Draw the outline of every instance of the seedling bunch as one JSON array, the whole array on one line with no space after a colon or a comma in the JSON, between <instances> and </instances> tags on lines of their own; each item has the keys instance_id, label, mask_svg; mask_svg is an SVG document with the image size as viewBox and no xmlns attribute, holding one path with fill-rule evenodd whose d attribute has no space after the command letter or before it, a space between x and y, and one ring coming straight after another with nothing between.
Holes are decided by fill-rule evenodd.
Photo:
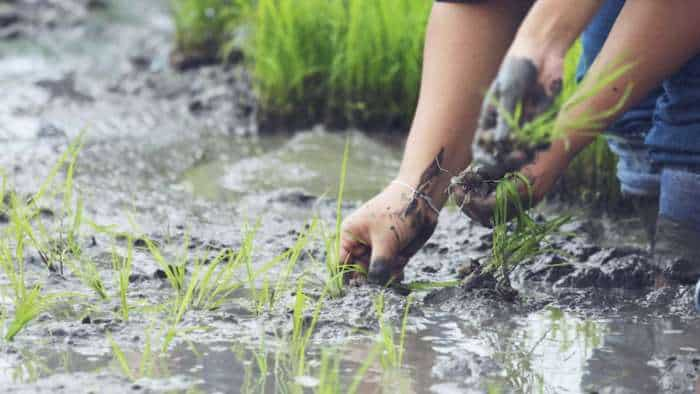
<instances>
[{"instance_id":1,"label":"seedling bunch","mask_svg":"<svg viewBox=\"0 0 700 394\"><path fill-rule=\"evenodd\" d=\"M570 216L562 216L540 223L533 219L526 211L521 196L522 187L527 188L527 195L531 195L530 184L527 178L519 174L510 174L498 184L496 191L496 206L494 212L494 225L492 237L492 253L483 271L493 274L498 282L497 289L506 292L512 290L509 279L509 275L516 266L530 258L542 253L541 244L545 238L558 232L561 226L570 220ZM510 225L510 219L515 216L514 224Z\"/></svg>"}]
</instances>

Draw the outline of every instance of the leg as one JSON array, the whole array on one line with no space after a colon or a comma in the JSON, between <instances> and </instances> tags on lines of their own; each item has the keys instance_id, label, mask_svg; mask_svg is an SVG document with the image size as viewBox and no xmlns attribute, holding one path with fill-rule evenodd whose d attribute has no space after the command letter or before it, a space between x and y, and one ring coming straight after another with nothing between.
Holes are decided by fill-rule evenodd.
<instances>
[{"instance_id":1,"label":"leg","mask_svg":"<svg viewBox=\"0 0 700 394\"><path fill-rule=\"evenodd\" d=\"M700 53L691 60L676 74L664 82L664 93L658 101L653 126L646 140L651 150L651 157L655 164L662 167L659 221L657 234L658 246L655 262L666 276L686 282L691 282L700 278L700 247L697 242L700 238L700 205L698 201L700 194L700 112Z\"/></svg>"},{"instance_id":2,"label":"leg","mask_svg":"<svg viewBox=\"0 0 700 394\"><path fill-rule=\"evenodd\" d=\"M700 188L700 176L688 170L700 162L700 117L695 110L700 103L700 61L697 54L700 50L700 28L695 17L700 10L700 3L680 0L664 2L643 1L626 2L600 54L595 60L583 85L606 73L606 65L633 61L633 67L617 81L586 102L579 108L572 109L573 117L581 110L600 113L614 106L620 99L627 86L632 86L631 93L620 113L640 102L663 81L664 93L657 103L651 128L644 142L649 147L652 162L664 167L661 177L660 213L656 238L656 255L654 262L666 275L678 280L693 281L699 274L697 241L700 237L700 210L696 202ZM591 138L583 136L572 136L574 151ZM682 168L670 168L678 164ZM618 115L612 114L610 121Z\"/></svg>"},{"instance_id":3,"label":"leg","mask_svg":"<svg viewBox=\"0 0 700 394\"><path fill-rule=\"evenodd\" d=\"M617 175L620 182L621 191L633 202L647 232L651 250L654 250L654 242L658 208L658 198L660 179L660 169L652 164L649 155L649 150L644 141L652 126L656 102L663 92L660 86L654 90L636 106L628 111L615 121L608 129L608 142L611 149L618 157ZM625 3L625 0L607 0L582 35L583 52L578 67L577 78L581 80L597 57L607 38Z\"/></svg>"},{"instance_id":4,"label":"leg","mask_svg":"<svg viewBox=\"0 0 700 394\"><path fill-rule=\"evenodd\" d=\"M427 30L420 98L405 150L403 163L395 182L344 221L341 258L349 263L369 267L369 278L380 283L398 276L407 262L430 237L437 223L437 213L447 199L446 191L452 174L459 172L469 164L471 144L484 92L488 87L528 8L528 2L517 0L492 0L484 2L467 3L438 2L434 5Z\"/></svg>"}]
</instances>

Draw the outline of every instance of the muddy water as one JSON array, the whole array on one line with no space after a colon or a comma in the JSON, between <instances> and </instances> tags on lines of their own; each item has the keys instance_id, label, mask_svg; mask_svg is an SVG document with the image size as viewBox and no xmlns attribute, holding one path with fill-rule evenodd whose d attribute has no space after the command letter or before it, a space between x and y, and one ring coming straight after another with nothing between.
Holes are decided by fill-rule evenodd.
<instances>
[{"instance_id":1,"label":"muddy water","mask_svg":"<svg viewBox=\"0 0 700 394\"><path fill-rule=\"evenodd\" d=\"M262 262L290 247L296 233L312 215L332 222L338 174L345 142L351 143L344 213L380 189L397 169L402 144L394 138L377 139L358 132L332 133L319 129L285 135L255 134L248 82L240 67L213 67L180 74L166 67L171 28L164 1L119 1L75 25L29 30L30 34L0 43L0 137L3 148L0 163L19 192L35 192L68 141L84 129L86 140L75 179L86 201L86 214L97 222L134 232L132 216L143 233L160 242L169 254L189 236L194 252L240 246L242 223L261 216L255 261ZM577 219L566 229L574 235L551 241L566 252L567 265L556 264L562 256L543 255L513 274L522 298L509 304L486 292L466 293L457 288L416 293L408 319L404 368L388 375L374 362L360 386L360 392L454 393L469 392L596 392L619 393L695 392L700 364L700 321L691 311L690 286L655 288L637 219L600 219L577 209ZM147 251L137 248L129 296L134 309L127 323L119 317L117 297L101 302L74 275L63 279L48 274L34 254L27 261L28 277L52 291L80 292L85 298L62 303L39 316L12 342L0 342L0 392L241 392L261 388L271 393L292 382L312 386L316 381L270 370L261 386L256 354L272 364L277 351L286 347L292 297L287 291L280 311L259 316L250 311L249 293L243 290L216 311L188 311L180 325L183 330L166 352L145 352L148 343L157 350L164 335L160 323L168 318L153 307L168 302L172 292ZM335 349L341 357L341 379L348 384L370 354L379 327L372 304L380 288L350 288L344 297L326 302L308 356L315 372L323 349ZM408 267L406 280L450 281L467 261L488 256L489 233L447 209L433 239ZM95 259L110 295L117 291L111 271L111 249L124 253L125 243L85 229L83 235L86 252ZM387 318L398 326L407 298L391 291L386 294ZM306 256L299 264L309 275L309 293L319 293L313 278L323 270ZM0 308L12 311L7 278L0 274ZM110 343L107 332L122 349L133 376L128 378ZM310 254L319 253L319 245L313 243Z\"/></svg>"}]
</instances>

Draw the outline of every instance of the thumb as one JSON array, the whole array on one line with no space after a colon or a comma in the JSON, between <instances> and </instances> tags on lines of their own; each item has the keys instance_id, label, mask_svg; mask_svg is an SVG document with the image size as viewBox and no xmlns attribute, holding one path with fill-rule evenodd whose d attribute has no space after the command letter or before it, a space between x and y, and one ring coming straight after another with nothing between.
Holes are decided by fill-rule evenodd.
<instances>
[{"instance_id":1,"label":"thumb","mask_svg":"<svg viewBox=\"0 0 700 394\"><path fill-rule=\"evenodd\" d=\"M399 241L393 232L382 232L382 234L374 234L372 237L372 247L369 271L368 272L368 282L383 285L388 283L393 277L396 271L400 271L403 265L399 257Z\"/></svg>"}]
</instances>

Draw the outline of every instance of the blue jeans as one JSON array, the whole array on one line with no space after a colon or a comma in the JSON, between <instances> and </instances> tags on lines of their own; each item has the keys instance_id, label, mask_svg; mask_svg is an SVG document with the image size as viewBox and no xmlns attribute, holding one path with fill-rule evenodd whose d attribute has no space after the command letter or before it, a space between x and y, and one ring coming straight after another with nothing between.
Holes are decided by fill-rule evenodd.
<instances>
[{"instance_id":1,"label":"blue jeans","mask_svg":"<svg viewBox=\"0 0 700 394\"><path fill-rule=\"evenodd\" d=\"M661 182L663 168L672 168L697 172L700 167L700 53L687 63L674 75L667 79L636 106L623 115L609 128L609 142L611 149L619 156L618 173L623 193L646 196L663 195L662 185L669 182ZM584 32L582 38L583 50L578 69L578 79L582 78L600 51L626 0L607 0L597 15ZM695 194L700 198L700 190Z\"/></svg>"}]
</instances>

